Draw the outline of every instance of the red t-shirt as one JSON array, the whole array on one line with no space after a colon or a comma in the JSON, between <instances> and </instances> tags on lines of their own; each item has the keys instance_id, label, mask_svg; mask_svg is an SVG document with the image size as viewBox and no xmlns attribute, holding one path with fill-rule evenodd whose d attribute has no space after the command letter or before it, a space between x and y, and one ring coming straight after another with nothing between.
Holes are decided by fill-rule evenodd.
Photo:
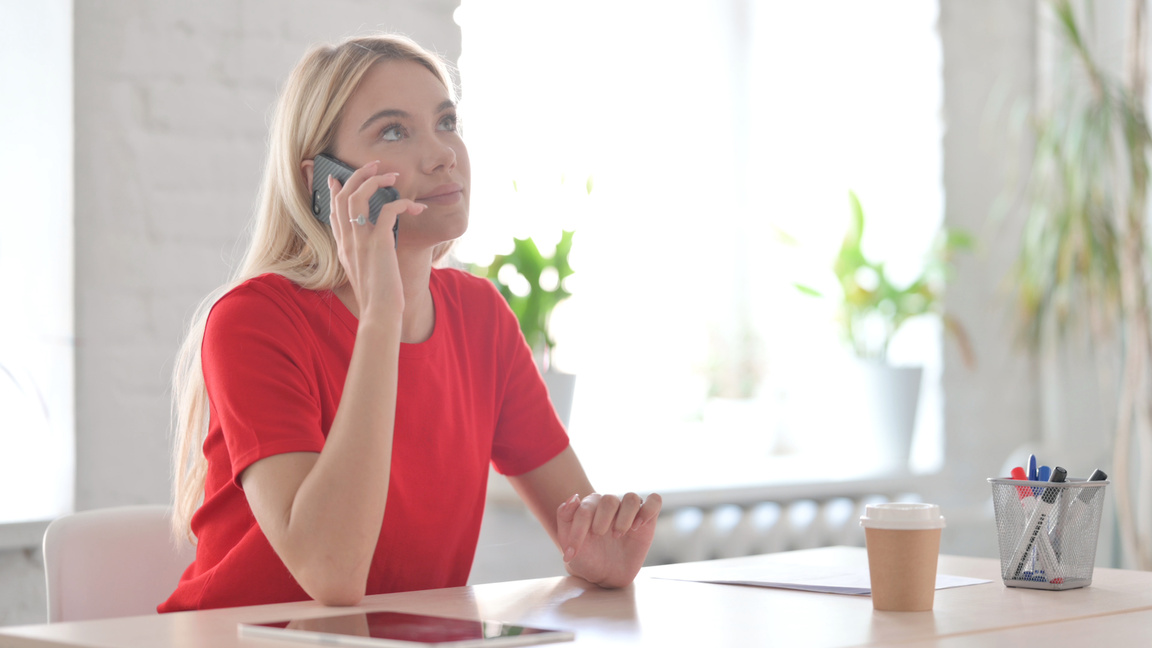
<instances>
[{"instance_id":1,"label":"red t-shirt","mask_svg":"<svg viewBox=\"0 0 1152 648\"><path fill-rule=\"evenodd\" d=\"M367 594L465 585L474 555L484 504L489 462L506 475L522 474L545 463L567 447L569 440L551 405L545 387L513 314L490 282L455 270L433 269L429 286L435 306L435 329L427 342L401 345L392 466L383 525L367 580ZM160 612L273 603L308 599L258 527L238 480L244 469L262 458L286 452L320 452L338 407L359 322L330 291L306 291L279 275L267 274L243 283L213 305L202 344L202 366L210 403L209 430L203 447L208 461L204 501L190 523L198 541L196 557L169 599L157 607Z\"/></svg>"}]
</instances>

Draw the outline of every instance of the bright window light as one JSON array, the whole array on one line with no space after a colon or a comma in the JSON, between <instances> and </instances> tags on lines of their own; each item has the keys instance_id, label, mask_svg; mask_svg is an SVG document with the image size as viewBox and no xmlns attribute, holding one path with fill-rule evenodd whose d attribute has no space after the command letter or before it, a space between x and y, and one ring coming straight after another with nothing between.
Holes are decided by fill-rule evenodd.
<instances>
[{"instance_id":1,"label":"bright window light","mask_svg":"<svg viewBox=\"0 0 1152 648\"><path fill-rule=\"evenodd\" d=\"M897 280L915 276L942 221L941 150L941 58L936 3L919 0L787 2L463 0L456 17L463 31L461 120L473 167L471 230L455 249L461 261L485 264L510 246L513 235L555 242L563 229L574 229L572 296L554 313L555 367L578 375L570 429L574 446L601 490L732 487L779 480L864 476L850 419L834 381L848 357L835 329L833 302L799 294L794 282L833 288L830 265L849 221L849 190L858 194L867 216L866 253L884 261ZM912 323L891 349L891 360L925 367L912 467L928 471L942 462L939 327L931 320Z\"/></svg>"},{"instance_id":2,"label":"bright window light","mask_svg":"<svg viewBox=\"0 0 1152 648\"><path fill-rule=\"evenodd\" d=\"M0 161L0 176L10 180L0 215L0 276L5 277L0 293L3 310L0 319L0 494L0 523L50 519L72 510L74 482L72 250L72 2L55 0L32 4L15 0L0 0L0 125L0 142L4 142L4 154Z\"/></svg>"}]
</instances>

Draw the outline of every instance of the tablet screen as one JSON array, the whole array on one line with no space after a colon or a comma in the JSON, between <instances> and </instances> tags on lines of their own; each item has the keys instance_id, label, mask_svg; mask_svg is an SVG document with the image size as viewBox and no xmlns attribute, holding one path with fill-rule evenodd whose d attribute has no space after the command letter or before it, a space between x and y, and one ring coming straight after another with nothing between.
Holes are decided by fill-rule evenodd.
<instances>
[{"instance_id":1,"label":"tablet screen","mask_svg":"<svg viewBox=\"0 0 1152 648\"><path fill-rule=\"evenodd\" d=\"M490 621L461 619L397 612L363 612L336 616L255 624L241 623L239 629L240 636L257 636L338 645L377 647L424 647L436 646L455 648L513 646L574 640L574 633Z\"/></svg>"}]
</instances>

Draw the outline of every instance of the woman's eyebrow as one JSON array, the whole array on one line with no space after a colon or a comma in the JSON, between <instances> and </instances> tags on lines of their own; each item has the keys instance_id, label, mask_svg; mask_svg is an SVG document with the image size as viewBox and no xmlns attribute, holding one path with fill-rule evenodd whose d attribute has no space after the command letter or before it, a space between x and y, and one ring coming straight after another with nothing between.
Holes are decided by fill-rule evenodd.
<instances>
[{"instance_id":1,"label":"woman's eyebrow","mask_svg":"<svg viewBox=\"0 0 1152 648\"><path fill-rule=\"evenodd\" d=\"M385 109L377 112L372 115L363 123L358 132L361 132L369 127L372 123L381 119L392 117L398 117L404 119L410 118L410 114L405 111L396 109Z\"/></svg>"},{"instance_id":2,"label":"woman's eyebrow","mask_svg":"<svg viewBox=\"0 0 1152 648\"><path fill-rule=\"evenodd\" d=\"M409 113L403 110L395 109L383 109L373 114L363 123L358 132L362 132L366 129L373 123L381 119L388 118L396 118L407 119L411 117ZM450 109L454 109L457 106L453 100L449 99L440 103L435 109L434 113L440 113Z\"/></svg>"}]
</instances>

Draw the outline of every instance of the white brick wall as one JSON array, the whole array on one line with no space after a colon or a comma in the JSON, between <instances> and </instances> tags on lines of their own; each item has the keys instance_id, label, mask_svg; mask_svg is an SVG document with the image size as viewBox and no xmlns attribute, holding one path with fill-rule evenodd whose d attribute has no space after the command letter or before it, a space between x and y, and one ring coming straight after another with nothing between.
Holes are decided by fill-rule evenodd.
<instances>
[{"instance_id":1,"label":"white brick wall","mask_svg":"<svg viewBox=\"0 0 1152 648\"><path fill-rule=\"evenodd\" d=\"M268 116L279 85L309 44L376 29L404 32L451 57L459 56L459 29L452 20L454 1L418 2L347 0L341 2L224 0L202 2L78 0L75 4L76 90L77 434L77 509L165 501L169 498L168 379L174 354L188 318L200 299L225 280L240 255L263 164Z\"/></svg>"}]
</instances>

